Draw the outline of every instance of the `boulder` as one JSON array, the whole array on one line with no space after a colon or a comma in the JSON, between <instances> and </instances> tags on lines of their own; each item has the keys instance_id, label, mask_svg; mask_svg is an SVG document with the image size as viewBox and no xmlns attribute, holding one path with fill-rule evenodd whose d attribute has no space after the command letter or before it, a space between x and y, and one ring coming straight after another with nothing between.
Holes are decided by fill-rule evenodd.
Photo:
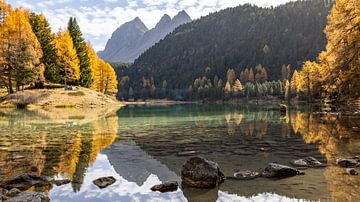
<instances>
[{"instance_id":1,"label":"boulder","mask_svg":"<svg viewBox=\"0 0 360 202\"><path fill-rule=\"evenodd\" d=\"M244 170L234 173L234 179L243 180L249 180L254 179L260 176L260 173L253 171L245 170Z\"/></svg>"},{"instance_id":2,"label":"boulder","mask_svg":"<svg viewBox=\"0 0 360 202\"><path fill-rule=\"evenodd\" d=\"M55 180L54 183L55 185L59 186L63 185L68 184L72 181L68 179L64 179L62 180Z\"/></svg>"},{"instance_id":3,"label":"boulder","mask_svg":"<svg viewBox=\"0 0 360 202\"><path fill-rule=\"evenodd\" d=\"M176 191L178 188L178 183L176 182L169 182L165 183L153 186L151 189L153 191L158 191L163 193L166 192Z\"/></svg>"},{"instance_id":4,"label":"boulder","mask_svg":"<svg viewBox=\"0 0 360 202\"><path fill-rule=\"evenodd\" d=\"M303 159L300 159L289 162L294 166L299 167L325 167L326 165L322 163L315 158L311 156L307 157Z\"/></svg>"},{"instance_id":5,"label":"boulder","mask_svg":"<svg viewBox=\"0 0 360 202\"><path fill-rule=\"evenodd\" d=\"M356 156L355 157L345 158L340 158L336 159L336 164L342 167L348 168L351 167L356 167L360 166L360 157Z\"/></svg>"},{"instance_id":6,"label":"boulder","mask_svg":"<svg viewBox=\"0 0 360 202\"><path fill-rule=\"evenodd\" d=\"M358 175L358 172L353 168L347 168L346 171L347 174L352 175Z\"/></svg>"},{"instance_id":7,"label":"boulder","mask_svg":"<svg viewBox=\"0 0 360 202\"><path fill-rule=\"evenodd\" d=\"M99 178L93 181L93 183L101 189L105 188L115 183L116 181L116 179L114 177L110 176L109 177L105 177Z\"/></svg>"},{"instance_id":8,"label":"boulder","mask_svg":"<svg viewBox=\"0 0 360 202\"><path fill-rule=\"evenodd\" d=\"M270 178L274 177L279 178L289 177L299 175L305 174L297 169L287 166L274 163L269 163L262 173L262 176L265 177Z\"/></svg>"},{"instance_id":9,"label":"boulder","mask_svg":"<svg viewBox=\"0 0 360 202\"><path fill-rule=\"evenodd\" d=\"M0 187L4 188L8 190L11 190L12 188L16 188L22 191L28 190L30 187L35 186L42 186L50 183L53 179L49 177L35 174L22 174L10 180L6 181L0 185Z\"/></svg>"},{"instance_id":10,"label":"boulder","mask_svg":"<svg viewBox=\"0 0 360 202\"><path fill-rule=\"evenodd\" d=\"M182 182L186 185L191 186L189 187L204 188L212 188L217 186L225 180L225 176L224 175L220 170L217 163L213 162L201 157L192 157L183 165L181 173Z\"/></svg>"},{"instance_id":11,"label":"boulder","mask_svg":"<svg viewBox=\"0 0 360 202\"><path fill-rule=\"evenodd\" d=\"M7 200L9 202L47 202L51 200L44 194L45 193L40 192L21 192L14 197Z\"/></svg>"}]
</instances>

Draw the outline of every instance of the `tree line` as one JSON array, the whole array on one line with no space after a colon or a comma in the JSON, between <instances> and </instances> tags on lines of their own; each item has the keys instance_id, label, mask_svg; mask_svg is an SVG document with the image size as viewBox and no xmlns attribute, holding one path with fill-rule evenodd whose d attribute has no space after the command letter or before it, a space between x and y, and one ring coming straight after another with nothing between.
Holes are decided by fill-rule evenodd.
<instances>
[{"instance_id":1,"label":"tree line","mask_svg":"<svg viewBox=\"0 0 360 202\"><path fill-rule=\"evenodd\" d=\"M116 93L117 87L116 75L114 70L111 65L98 58L90 43L86 43L76 19L71 17L68 23L67 29L61 29L56 33L52 33L50 26L48 22L43 14L37 14L25 9L19 8L14 9L3 1L0 4L0 85L6 87L9 94L23 90L27 86L31 86L35 88L44 88L46 83L70 85L79 85L83 87L90 88L103 93Z\"/></svg>"}]
</instances>

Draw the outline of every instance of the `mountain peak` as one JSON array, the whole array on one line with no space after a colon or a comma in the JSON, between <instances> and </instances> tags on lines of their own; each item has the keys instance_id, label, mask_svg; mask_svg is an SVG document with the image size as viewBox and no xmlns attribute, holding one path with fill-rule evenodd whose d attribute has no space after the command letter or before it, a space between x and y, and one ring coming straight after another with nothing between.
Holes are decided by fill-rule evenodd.
<instances>
[{"instance_id":1,"label":"mountain peak","mask_svg":"<svg viewBox=\"0 0 360 202\"><path fill-rule=\"evenodd\" d=\"M163 26L171 22L171 18L168 14L164 14L160 20L156 25L155 27Z\"/></svg>"},{"instance_id":2,"label":"mountain peak","mask_svg":"<svg viewBox=\"0 0 360 202\"><path fill-rule=\"evenodd\" d=\"M191 17L189 16L185 10L183 10L179 12L173 19L173 21L177 23L177 24L181 24L186 23L192 21Z\"/></svg>"}]
</instances>

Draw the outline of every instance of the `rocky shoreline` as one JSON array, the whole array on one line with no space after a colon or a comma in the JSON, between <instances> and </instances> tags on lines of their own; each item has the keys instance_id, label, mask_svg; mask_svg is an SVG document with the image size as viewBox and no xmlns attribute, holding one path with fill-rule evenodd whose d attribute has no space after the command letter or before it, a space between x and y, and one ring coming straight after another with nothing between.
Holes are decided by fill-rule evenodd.
<instances>
[{"instance_id":1,"label":"rocky shoreline","mask_svg":"<svg viewBox=\"0 0 360 202\"><path fill-rule=\"evenodd\" d=\"M288 162L295 167L274 163L270 163L261 171L242 170L234 173L233 176L226 177L217 163L199 156L195 156L188 159L182 167L181 172L181 184L182 188L187 187L191 187L201 189L211 189L217 187L226 180L252 180L260 177L277 179L281 179L305 174L302 170L309 168L322 168L327 166L326 164L322 163L315 158L310 156L303 159L299 159ZM27 191L33 187L39 187L52 185L61 186L72 182L68 179L55 180L52 178L47 176L30 173L24 173L12 179L4 181L0 181L0 201L9 201L16 202L25 201L46 202L50 200L45 193L39 192ZM356 156L354 157L338 158L334 161L336 165L345 169L343 174L352 175L359 175L355 168L360 166L360 157ZM151 187L151 191L157 191L162 193L176 191L179 187L178 182L167 182L155 185ZM111 176L106 177L102 177L94 180L93 183L101 189L103 189L114 184L117 180ZM35 167L31 167L30 171L36 171Z\"/></svg>"}]
</instances>

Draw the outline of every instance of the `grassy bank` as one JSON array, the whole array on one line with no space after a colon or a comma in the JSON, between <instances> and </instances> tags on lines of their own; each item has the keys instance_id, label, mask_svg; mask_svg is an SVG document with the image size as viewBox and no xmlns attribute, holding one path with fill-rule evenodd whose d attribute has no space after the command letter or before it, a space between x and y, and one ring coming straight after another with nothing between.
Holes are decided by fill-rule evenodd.
<instances>
[{"instance_id":1,"label":"grassy bank","mask_svg":"<svg viewBox=\"0 0 360 202\"><path fill-rule=\"evenodd\" d=\"M3 95L0 104L0 108L45 108L49 107L58 108L91 108L100 107L115 106L119 106L124 105L113 97L105 95L89 89L80 87L75 90L65 90L64 88L50 89L45 89L27 90L13 94L9 95Z\"/></svg>"}]
</instances>

